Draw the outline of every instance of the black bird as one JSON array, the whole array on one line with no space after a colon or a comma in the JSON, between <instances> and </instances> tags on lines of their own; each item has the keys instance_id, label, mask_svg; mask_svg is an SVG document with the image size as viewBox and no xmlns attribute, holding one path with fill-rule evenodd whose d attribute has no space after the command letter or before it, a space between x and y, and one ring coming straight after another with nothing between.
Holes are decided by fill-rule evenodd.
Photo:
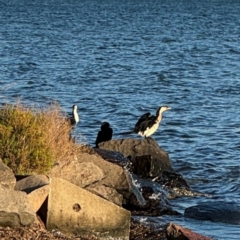
<instances>
[{"instance_id":1,"label":"black bird","mask_svg":"<svg viewBox=\"0 0 240 240\"><path fill-rule=\"evenodd\" d=\"M77 105L73 105L72 108L72 112L69 117L70 118L68 118L71 125L74 126L79 122L79 116L77 112Z\"/></svg>"},{"instance_id":2,"label":"black bird","mask_svg":"<svg viewBox=\"0 0 240 240\"><path fill-rule=\"evenodd\" d=\"M98 145L99 143L111 140L112 138L113 131L108 122L102 122L101 126L101 130L99 131L96 139L95 144L98 149L99 146Z\"/></svg>"},{"instance_id":3,"label":"black bird","mask_svg":"<svg viewBox=\"0 0 240 240\"><path fill-rule=\"evenodd\" d=\"M134 130L129 132L121 133L123 134L127 134L136 133L143 137L147 138L157 131L157 130L162 119L162 114L163 112L171 109L171 107L167 106L162 106L161 108L160 106L156 112L156 116L150 114L149 112L142 115L139 119L135 125Z\"/></svg>"}]
</instances>

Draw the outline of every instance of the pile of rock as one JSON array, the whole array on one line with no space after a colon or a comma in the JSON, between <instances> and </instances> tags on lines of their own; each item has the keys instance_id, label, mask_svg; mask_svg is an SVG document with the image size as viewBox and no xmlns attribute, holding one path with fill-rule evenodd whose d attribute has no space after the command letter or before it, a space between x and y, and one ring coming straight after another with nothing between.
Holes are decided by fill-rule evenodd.
<instances>
[{"instance_id":1,"label":"pile of rock","mask_svg":"<svg viewBox=\"0 0 240 240\"><path fill-rule=\"evenodd\" d=\"M34 226L38 221L49 231L60 232L70 236L75 236L92 239L130 239L131 214L140 215L159 215L168 213L175 214L168 202L165 191L162 191L161 198L153 198L153 194L157 194L154 187L157 185L158 192L161 187L163 176L165 183L167 182L166 175L167 172L174 173L167 153L161 149L155 141L151 139L144 140L130 139L123 140L113 140L100 144L98 149L94 149L88 146L83 146L83 151L76 157L69 162L57 162L47 175L15 176L12 171L0 160L0 227ZM187 184L181 184L182 188L187 189ZM165 236L169 232L166 227Z\"/></svg>"},{"instance_id":2,"label":"pile of rock","mask_svg":"<svg viewBox=\"0 0 240 240\"><path fill-rule=\"evenodd\" d=\"M86 154L82 154L81 161L74 161L68 165L54 167L52 172L48 176L42 175L37 175L27 176L17 181L11 170L0 161L0 184L0 225L13 227L16 226L30 226L37 221L37 216L39 216L49 231L56 230L68 235L73 235L88 236L89 234L104 238L111 237L118 239L129 239L130 225L130 212L119 206L79 186L89 187L98 182L102 181L102 188L97 188L99 192L103 188L102 194L119 203L122 197L119 197L116 189L125 189L127 185L127 181L122 168L116 165L103 160L100 156L92 155L92 160L87 164ZM110 182L109 177L111 173L116 182L111 182L112 186L108 186L106 182ZM101 169L92 163L96 161L99 164L105 166ZM59 171L59 177L55 177L57 167ZM78 171L82 177L78 179ZM84 167L87 173L84 176ZM119 176L119 180L115 179Z\"/></svg>"}]
</instances>

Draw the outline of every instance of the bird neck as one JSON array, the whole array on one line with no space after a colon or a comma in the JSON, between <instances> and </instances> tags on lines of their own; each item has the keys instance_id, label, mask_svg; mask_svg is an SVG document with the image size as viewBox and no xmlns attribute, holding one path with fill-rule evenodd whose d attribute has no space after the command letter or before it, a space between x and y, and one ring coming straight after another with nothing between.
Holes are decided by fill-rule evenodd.
<instances>
[{"instance_id":1,"label":"bird neck","mask_svg":"<svg viewBox=\"0 0 240 240\"><path fill-rule=\"evenodd\" d=\"M157 122L159 122L160 123L162 119L162 113L161 111L157 117Z\"/></svg>"},{"instance_id":2,"label":"bird neck","mask_svg":"<svg viewBox=\"0 0 240 240\"><path fill-rule=\"evenodd\" d=\"M73 115L76 123L79 122L79 117L76 109L73 110Z\"/></svg>"}]
</instances>

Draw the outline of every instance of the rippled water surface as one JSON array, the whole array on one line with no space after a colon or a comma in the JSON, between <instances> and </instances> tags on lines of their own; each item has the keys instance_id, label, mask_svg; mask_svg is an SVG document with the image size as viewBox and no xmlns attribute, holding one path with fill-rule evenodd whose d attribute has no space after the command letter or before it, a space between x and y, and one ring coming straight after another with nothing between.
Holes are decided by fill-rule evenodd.
<instances>
[{"instance_id":1,"label":"rippled water surface","mask_svg":"<svg viewBox=\"0 0 240 240\"><path fill-rule=\"evenodd\" d=\"M58 101L64 111L70 111L73 103L77 104L80 109L81 121L75 133L79 141L86 141L92 145L102 121L110 121L115 133L131 130L139 116L148 111L154 113L160 105L170 105L173 109L165 113L160 129L153 136L164 149L169 153L174 169L185 177L194 190L209 194L210 198L179 198L173 202L179 212L183 212L185 208L205 200L209 201L220 200L239 203L240 199L240 81L240 1L236 0L193 1L189 0L144 0L140 1L88 0L75 1L53 0L46 1L28 0L0 0L0 102L12 103L20 100L29 105L46 106L54 100ZM199 232L220 239L238 239L238 226L197 221L181 218L172 220Z\"/></svg>"}]
</instances>

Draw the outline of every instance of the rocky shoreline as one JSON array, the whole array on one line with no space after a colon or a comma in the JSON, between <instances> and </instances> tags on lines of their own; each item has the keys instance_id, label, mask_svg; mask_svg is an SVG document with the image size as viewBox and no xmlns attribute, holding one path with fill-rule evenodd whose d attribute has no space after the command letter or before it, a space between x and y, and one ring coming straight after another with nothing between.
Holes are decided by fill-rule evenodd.
<instances>
[{"instance_id":1,"label":"rocky shoreline","mask_svg":"<svg viewBox=\"0 0 240 240\"><path fill-rule=\"evenodd\" d=\"M72 162L57 162L47 175L14 176L11 170L0 161L0 189L2 193L0 199L0 235L1 239L112 239L210 239L171 223L168 224L161 229L154 229L139 222L130 216L160 216L165 214L178 215L178 212L174 211L168 201L168 196L176 194L187 195L191 190L187 183L182 176L174 172L168 154L160 148L155 140L150 139L132 139L113 140L99 144L99 148L95 149L85 145L78 156L73 156Z\"/></svg>"}]
</instances>

